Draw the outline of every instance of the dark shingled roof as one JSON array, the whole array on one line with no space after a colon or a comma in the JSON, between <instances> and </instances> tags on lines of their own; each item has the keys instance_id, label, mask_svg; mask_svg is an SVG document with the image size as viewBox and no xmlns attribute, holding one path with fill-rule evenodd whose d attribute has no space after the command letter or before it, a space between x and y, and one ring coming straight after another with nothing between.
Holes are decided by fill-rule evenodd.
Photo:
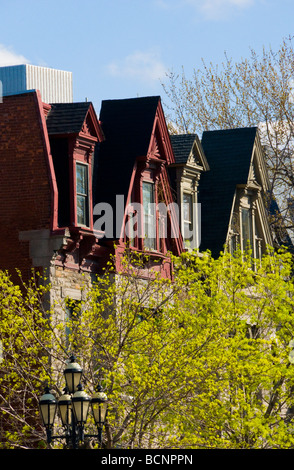
<instances>
[{"instance_id":1,"label":"dark shingled roof","mask_svg":"<svg viewBox=\"0 0 294 470\"><path fill-rule=\"evenodd\" d=\"M187 163L188 158L190 154L193 144L196 138L196 134L181 134L177 135L171 135L170 138L173 149L174 154L176 163Z\"/></svg>"},{"instance_id":2,"label":"dark shingled roof","mask_svg":"<svg viewBox=\"0 0 294 470\"><path fill-rule=\"evenodd\" d=\"M90 105L90 102L80 102L76 103L61 103L51 104L51 109L48 114L46 121L49 135L66 134L72 134L80 132Z\"/></svg>"},{"instance_id":3,"label":"dark shingled roof","mask_svg":"<svg viewBox=\"0 0 294 470\"><path fill-rule=\"evenodd\" d=\"M199 201L201 204L201 242L200 249L203 251L210 249L213 257L217 257L223 249L226 239L235 190L237 184L246 184L248 179L251 159L255 139L257 132L257 127L245 128L204 132L202 138L202 145L211 170L202 175L199 187Z\"/></svg>"},{"instance_id":4,"label":"dark shingled roof","mask_svg":"<svg viewBox=\"0 0 294 470\"><path fill-rule=\"evenodd\" d=\"M123 195L125 204L126 201L136 157L147 155L152 133L157 108L159 104L160 100L159 96L113 100L103 100L99 119L105 136L105 140L96 146L93 185L94 204L101 202L109 203L112 207L115 215L115 209L116 195Z\"/></svg>"}]
</instances>

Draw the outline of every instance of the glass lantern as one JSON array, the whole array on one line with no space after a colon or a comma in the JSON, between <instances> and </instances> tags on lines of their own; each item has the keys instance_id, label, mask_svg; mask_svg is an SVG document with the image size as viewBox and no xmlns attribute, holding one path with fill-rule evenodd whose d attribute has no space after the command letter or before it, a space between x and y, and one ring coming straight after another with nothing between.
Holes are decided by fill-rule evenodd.
<instances>
[{"instance_id":1,"label":"glass lantern","mask_svg":"<svg viewBox=\"0 0 294 470\"><path fill-rule=\"evenodd\" d=\"M74 411L75 416L77 424L82 425L86 423L87 419L88 412L91 399L90 398L83 389L81 385L78 386L78 391L76 391L72 398L73 411Z\"/></svg>"},{"instance_id":2,"label":"glass lantern","mask_svg":"<svg viewBox=\"0 0 294 470\"><path fill-rule=\"evenodd\" d=\"M72 396L67 393L67 389L63 389L65 393L61 396L59 397L58 402L59 413L63 426L67 427L71 425L72 423L72 404L71 397Z\"/></svg>"},{"instance_id":3,"label":"glass lantern","mask_svg":"<svg viewBox=\"0 0 294 470\"><path fill-rule=\"evenodd\" d=\"M100 386L99 386L97 391L94 395L91 400L92 413L93 413L95 423L98 428L102 428L104 424L106 416L108 403L107 402L107 396L102 390Z\"/></svg>"},{"instance_id":4,"label":"glass lantern","mask_svg":"<svg viewBox=\"0 0 294 470\"><path fill-rule=\"evenodd\" d=\"M54 395L50 393L50 388L46 386L44 395L41 396L39 402L40 413L43 421L43 423L46 429L50 429L53 427L56 411L57 405L57 401Z\"/></svg>"},{"instance_id":5,"label":"glass lantern","mask_svg":"<svg viewBox=\"0 0 294 470\"><path fill-rule=\"evenodd\" d=\"M69 393L74 393L77 389L81 379L83 371L81 367L76 361L75 357L71 355L70 361L67 365L65 371L64 369L64 374L67 387Z\"/></svg>"}]
</instances>

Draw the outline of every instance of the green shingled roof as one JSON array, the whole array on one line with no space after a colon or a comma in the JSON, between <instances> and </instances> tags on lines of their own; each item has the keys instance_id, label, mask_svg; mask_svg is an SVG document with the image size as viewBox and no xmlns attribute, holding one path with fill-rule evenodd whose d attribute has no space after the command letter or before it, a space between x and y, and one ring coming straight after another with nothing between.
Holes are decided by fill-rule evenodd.
<instances>
[{"instance_id":1,"label":"green shingled roof","mask_svg":"<svg viewBox=\"0 0 294 470\"><path fill-rule=\"evenodd\" d=\"M229 225L231 211L235 192L237 184L246 184L248 179L249 172L254 143L257 132L257 127L245 128L204 132L202 136L202 145L211 170L202 174L199 186L199 201L201 204L201 243L200 248L203 252L208 249L211 250L213 256L217 257L224 246Z\"/></svg>"}]
</instances>

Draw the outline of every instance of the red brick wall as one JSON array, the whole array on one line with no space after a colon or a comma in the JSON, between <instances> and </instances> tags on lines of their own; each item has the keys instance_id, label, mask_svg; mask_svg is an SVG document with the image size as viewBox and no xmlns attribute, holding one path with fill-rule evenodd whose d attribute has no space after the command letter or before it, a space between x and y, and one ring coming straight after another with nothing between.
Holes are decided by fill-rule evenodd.
<instances>
[{"instance_id":1,"label":"red brick wall","mask_svg":"<svg viewBox=\"0 0 294 470\"><path fill-rule=\"evenodd\" d=\"M8 269L12 274L16 268L21 270L25 277L30 270L31 266L28 242L19 242L19 232L23 231L50 228L51 208L51 194L48 163L45 147L37 92L21 94L2 98L4 103L0 103L0 219L1 223L0 232L0 269Z\"/></svg>"}]
</instances>

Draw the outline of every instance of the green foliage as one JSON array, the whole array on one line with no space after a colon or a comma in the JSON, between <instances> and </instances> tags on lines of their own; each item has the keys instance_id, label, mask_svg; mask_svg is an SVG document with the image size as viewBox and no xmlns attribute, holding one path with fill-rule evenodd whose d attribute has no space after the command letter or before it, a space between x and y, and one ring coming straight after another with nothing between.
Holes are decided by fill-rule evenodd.
<instances>
[{"instance_id":1,"label":"green foliage","mask_svg":"<svg viewBox=\"0 0 294 470\"><path fill-rule=\"evenodd\" d=\"M53 385L57 394L61 392L63 384L62 373L66 359L70 352L75 352L78 361L84 368L84 386L91 395L97 383L101 383L109 399L108 419L104 431L104 445L110 448L117 446L129 448L290 448L294 446L293 429L290 412L293 402L294 369L289 360L289 342L294 337L292 261L288 253L271 253L260 262L253 263L250 256L224 254L216 261L207 253L201 256L192 252L174 260L175 274L173 282L157 277L148 267L148 259L124 257L122 273L116 273L111 265L97 281L68 323L67 330L62 319L46 312L43 299L49 287L33 284L23 291L12 284L5 273L1 274L1 308L0 323L4 354L0 367L0 412L2 427L2 447L33 447L42 446L43 433L39 426L37 398L43 391L40 386L47 382Z\"/></svg>"},{"instance_id":2,"label":"green foliage","mask_svg":"<svg viewBox=\"0 0 294 470\"><path fill-rule=\"evenodd\" d=\"M34 446L40 439L40 433L35 431L37 411L37 397L40 393L40 384L48 379L49 357L49 352L51 345L51 334L42 304L45 295L48 288L42 285L38 285L40 279L33 277L29 285L24 288L22 284L18 286L12 283L7 273L0 271L0 338L2 354L0 364L0 447L21 447Z\"/></svg>"},{"instance_id":3,"label":"green foliage","mask_svg":"<svg viewBox=\"0 0 294 470\"><path fill-rule=\"evenodd\" d=\"M293 284L290 278L291 268L291 257L287 254L272 254L264 258L262 264L256 263L256 271L252 270L252 258L232 258L228 255L224 255L218 260L212 260L209 256L198 260L185 270L185 277L189 291L188 301L190 305L191 316L197 325L203 325L197 336L202 346L202 352L198 357L198 368L202 375L203 379L192 400L190 411L185 410L185 416L189 417L188 428L183 438L189 446L194 440L195 446L212 447L245 448L292 447L293 439L291 431L287 427L286 413L292 402L291 393L293 382L293 372L288 359L289 350L288 345L293 333ZM201 316L201 321L194 319L195 314Z\"/></svg>"}]
</instances>

